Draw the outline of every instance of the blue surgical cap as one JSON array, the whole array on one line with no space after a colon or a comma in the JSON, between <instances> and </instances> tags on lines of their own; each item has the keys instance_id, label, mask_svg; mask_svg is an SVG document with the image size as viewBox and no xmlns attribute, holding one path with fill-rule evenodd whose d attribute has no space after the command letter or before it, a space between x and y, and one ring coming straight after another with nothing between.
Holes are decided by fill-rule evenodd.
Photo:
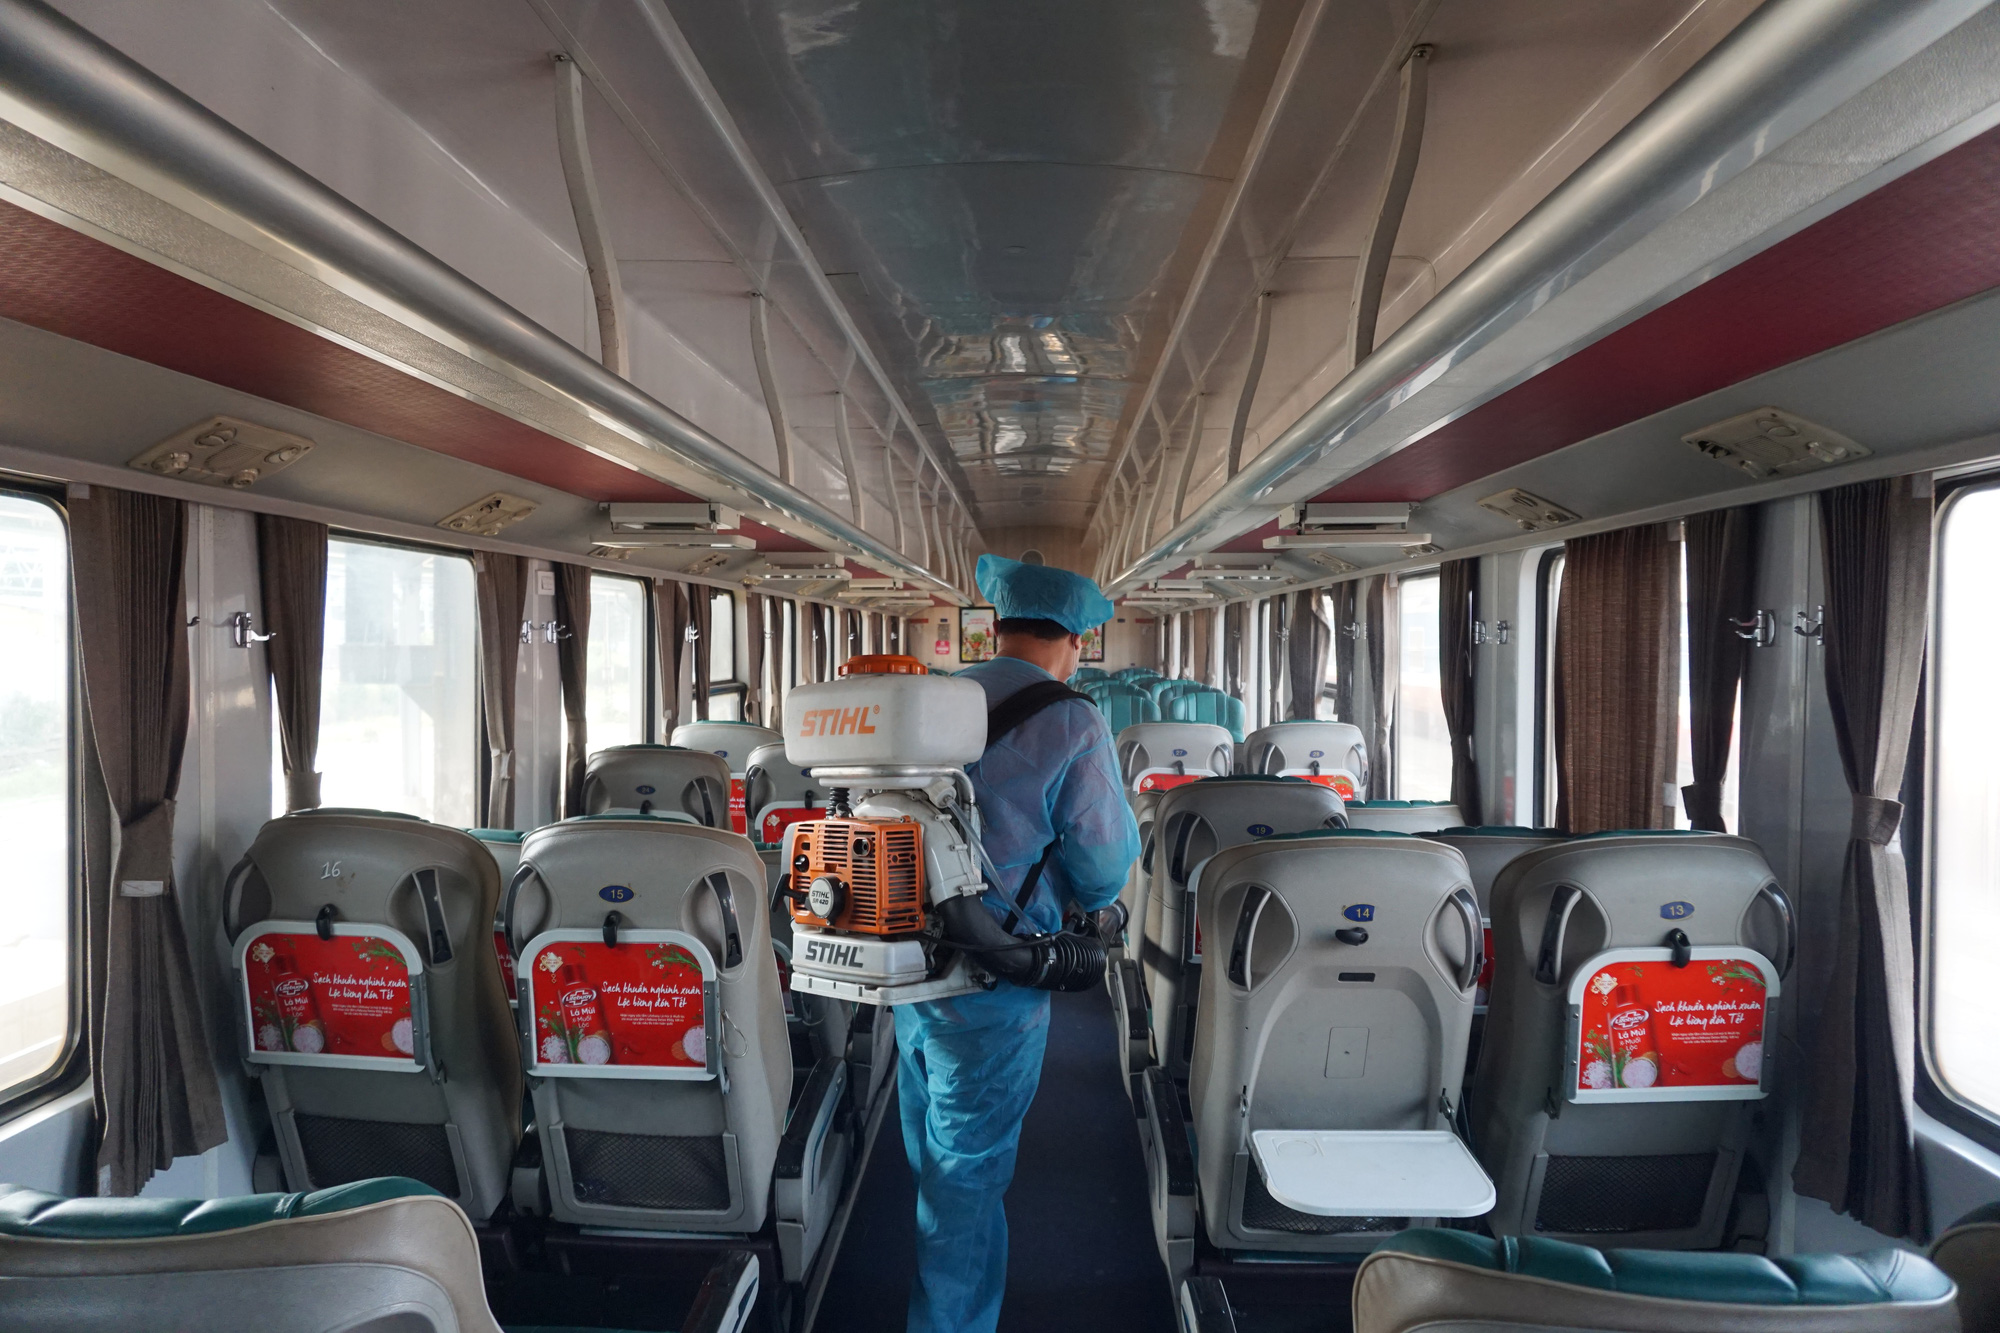
<instances>
[{"instance_id":1,"label":"blue surgical cap","mask_svg":"<svg viewBox=\"0 0 2000 1333\"><path fill-rule=\"evenodd\" d=\"M1051 620L1073 633L1081 634L1112 619L1116 608L1092 580L1072 572L1044 565L1031 565L991 554L980 555L976 568L977 589L994 605L997 619L1026 618Z\"/></svg>"}]
</instances>

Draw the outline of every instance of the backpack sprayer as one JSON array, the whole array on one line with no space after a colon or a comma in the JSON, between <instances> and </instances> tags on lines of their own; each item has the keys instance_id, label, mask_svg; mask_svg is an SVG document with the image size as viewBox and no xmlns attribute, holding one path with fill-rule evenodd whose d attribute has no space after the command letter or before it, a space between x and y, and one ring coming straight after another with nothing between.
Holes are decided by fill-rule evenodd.
<instances>
[{"instance_id":1,"label":"backpack sprayer","mask_svg":"<svg viewBox=\"0 0 2000 1333\"><path fill-rule=\"evenodd\" d=\"M891 1005L938 999L992 988L998 977L1032 988L1078 992L1102 981L1105 949L1095 936L1076 933L1014 935L1018 904L1003 924L979 898L1001 880L982 846L980 821L965 764L978 760L987 742L987 698L976 682L928 674L923 664L908 656L876 655L851 658L836 681L794 688L786 703L786 756L830 792L826 818L792 825L787 833L779 892L789 899L793 922L792 989L865 1003Z\"/></svg>"}]
</instances>

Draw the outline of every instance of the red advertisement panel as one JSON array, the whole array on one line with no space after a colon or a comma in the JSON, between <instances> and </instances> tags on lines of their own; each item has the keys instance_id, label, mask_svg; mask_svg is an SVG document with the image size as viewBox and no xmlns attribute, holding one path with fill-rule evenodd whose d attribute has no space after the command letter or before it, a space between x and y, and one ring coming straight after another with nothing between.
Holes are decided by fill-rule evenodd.
<instances>
[{"instance_id":1,"label":"red advertisement panel","mask_svg":"<svg viewBox=\"0 0 2000 1333\"><path fill-rule=\"evenodd\" d=\"M795 824L826 818L826 807L788 806L772 806L765 809L760 818L757 837L764 844L775 845L783 842L787 830Z\"/></svg>"},{"instance_id":2,"label":"red advertisement panel","mask_svg":"<svg viewBox=\"0 0 2000 1333\"><path fill-rule=\"evenodd\" d=\"M1345 801L1354 801L1357 797L1356 778L1343 770L1337 772L1314 774L1307 772L1292 772L1285 775L1298 777L1310 782L1332 788Z\"/></svg>"},{"instance_id":3,"label":"red advertisement panel","mask_svg":"<svg viewBox=\"0 0 2000 1333\"><path fill-rule=\"evenodd\" d=\"M740 834L747 834L748 826L746 783L745 778L740 776L732 776L730 783L730 796L729 805L731 829Z\"/></svg>"},{"instance_id":4,"label":"red advertisement panel","mask_svg":"<svg viewBox=\"0 0 2000 1333\"><path fill-rule=\"evenodd\" d=\"M1138 792L1163 791L1200 780L1211 775L1204 773L1176 773L1165 770L1146 771L1140 776L1137 788Z\"/></svg>"},{"instance_id":5,"label":"red advertisement panel","mask_svg":"<svg viewBox=\"0 0 2000 1333\"><path fill-rule=\"evenodd\" d=\"M253 1048L257 1053L387 1061L414 1067L415 1034L412 1012L411 969L402 943L349 926L323 941L313 929L261 931L243 943L242 966Z\"/></svg>"},{"instance_id":6,"label":"red advertisement panel","mask_svg":"<svg viewBox=\"0 0 2000 1333\"><path fill-rule=\"evenodd\" d=\"M531 947L527 1003L532 1007L537 1073L559 1072L563 1066L703 1070L709 1068L703 961L683 942L623 938L615 948L598 941L562 940Z\"/></svg>"},{"instance_id":7,"label":"red advertisement panel","mask_svg":"<svg viewBox=\"0 0 2000 1333\"><path fill-rule=\"evenodd\" d=\"M496 928L493 933L494 945L508 998L511 1003L517 999L514 962L503 930Z\"/></svg>"},{"instance_id":8,"label":"red advertisement panel","mask_svg":"<svg viewBox=\"0 0 2000 1333\"><path fill-rule=\"evenodd\" d=\"M1765 1017L1777 980L1768 962L1746 950L1703 949L1685 966L1675 967L1666 949L1615 950L1587 964L1571 989L1579 1029L1573 1097L1578 1100L1623 1099L1681 1100L1698 1097L1757 1097L1763 1068Z\"/></svg>"}]
</instances>

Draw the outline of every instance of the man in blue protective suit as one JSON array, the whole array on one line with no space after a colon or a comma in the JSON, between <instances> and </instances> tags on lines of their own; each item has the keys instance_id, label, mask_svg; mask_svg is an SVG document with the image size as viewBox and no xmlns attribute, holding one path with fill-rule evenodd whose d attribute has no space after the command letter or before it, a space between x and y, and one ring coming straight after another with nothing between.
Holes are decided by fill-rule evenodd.
<instances>
[{"instance_id":1,"label":"man in blue protective suit","mask_svg":"<svg viewBox=\"0 0 2000 1333\"><path fill-rule=\"evenodd\" d=\"M991 991L898 1007L894 1023L900 1053L898 1090L904 1141L917 1187L917 1264L908 1319L909 1333L985 1333L996 1327L1005 1285L1008 1243L1003 1201L1013 1173L1021 1126L1039 1083L1050 1015L1049 992L1000 980ZM1038 709L999 738L968 768L984 827L983 843L1002 881L981 900L1001 919L1035 871L1040 872L1021 915L1036 932L1059 930L1066 902L1092 913L1117 913L1116 900L1140 848L1136 824L1122 788L1112 738L1102 714L1085 698L1064 698ZM1110 619L1115 608L1090 579L1048 566L1032 566L988 554L977 561L976 584L997 611L997 657L958 673L981 684L991 710L1027 687L1066 680L1078 666L1082 633Z\"/></svg>"}]
</instances>

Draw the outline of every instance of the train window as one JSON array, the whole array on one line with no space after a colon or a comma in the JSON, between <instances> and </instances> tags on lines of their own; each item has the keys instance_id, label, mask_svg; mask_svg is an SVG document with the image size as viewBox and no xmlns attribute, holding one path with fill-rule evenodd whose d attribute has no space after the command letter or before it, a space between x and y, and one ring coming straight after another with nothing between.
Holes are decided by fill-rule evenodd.
<instances>
[{"instance_id":1,"label":"train window","mask_svg":"<svg viewBox=\"0 0 2000 1333\"><path fill-rule=\"evenodd\" d=\"M648 648L646 591L643 581L622 576L594 574L591 579L591 613L587 656L586 713L588 741L592 749L645 742L650 664Z\"/></svg>"},{"instance_id":2,"label":"train window","mask_svg":"<svg viewBox=\"0 0 2000 1333\"><path fill-rule=\"evenodd\" d=\"M1395 790L1399 799L1450 799L1452 775L1451 747L1442 704L1439 652L1439 574L1432 572L1399 580L1399 671L1394 730Z\"/></svg>"},{"instance_id":3,"label":"train window","mask_svg":"<svg viewBox=\"0 0 2000 1333\"><path fill-rule=\"evenodd\" d=\"M468 825L477 821L478 745L475 584L471 560L451 553L335 537L329 541L325 638L318 758L324 805L390 809L447 824Z\"/></svg>"},{"instance_id":4,"label":"train window","mask_svg":"<svg viewBox=\"0 0 2000 1333\"><path fill-rule=\"evenodd\" d=\"M71 1045L73 976L70 938L75 881L72 857L71 678L68 560L65 526L55 507L31 496L0 493L0 619L8 648L0 664L0 833L9 851L4 928L0 934L0 1100L9 1099L56 1076Z\"/></svg>"},{"instance_id":5,"label":"train window","mask_svg":"<svg viewBox=\"0 0 2000 1333\"><path fill-rule=\"evenodd\" d=\"M716 591L711 594L711 634L709 679L711 683L727 682L735 678L736 604L734 594L726 591Z\"/></svg>"},{"instance_id":6,"label":"train window","mask_svg":"<svg viewBox=\"0 0 2000 1333\"><path fill-rule=\"evenodd\" d=\"M2000 693L1993 688L1992 665L2000 655L2000 595L1993 590L1992 571L2000 565L2000 486L1963 491L1946 508L1939 537L1937 610L1934 624L1930 881L1928 894L1927 1039L1931 1066L1943 1087L1958 1099L2000 1116L2000 1043L1993 1040L1990 976L1993 956L2000 950L2000 771L1992 760L2000 741Z\"/></svg>"}]
</instances>

